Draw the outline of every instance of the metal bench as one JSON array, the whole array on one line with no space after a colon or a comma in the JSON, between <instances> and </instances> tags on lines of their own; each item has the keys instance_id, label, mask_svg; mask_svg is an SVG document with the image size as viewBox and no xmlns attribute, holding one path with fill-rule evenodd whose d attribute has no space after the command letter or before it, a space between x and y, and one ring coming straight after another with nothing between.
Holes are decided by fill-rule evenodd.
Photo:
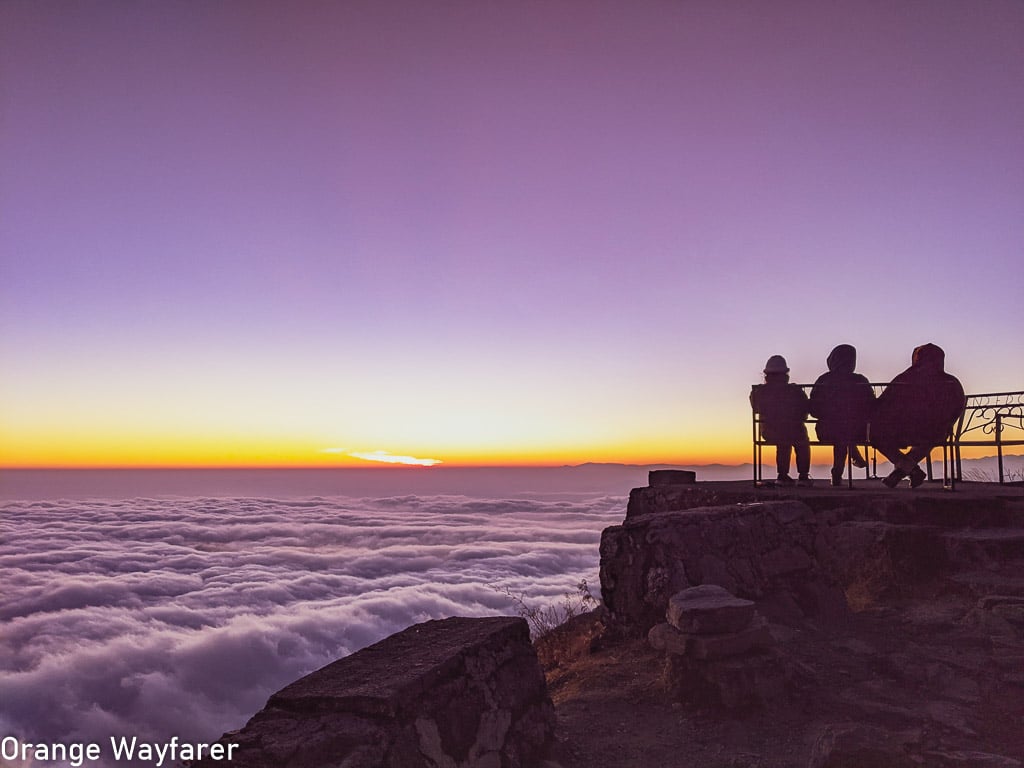
<instances>
[{"instance_id":1,"label":"metal bench","mask_svg":"<svg viewBox=\"0 0 1024 768\"><path fill-rule=\"evenodd\" d=\"M955 486L955 482L960 479L953 471L955 456L958 464L959 453L956 449L955 437L957 433L954 427L941 446L935 446L934 450L941 448L943 456L943 487L952 490ZM765 484L762 473L762 448L775 445L765 441L761 433L760 422L760 414L752 410L753 460L753 481L755 486L761 486ZM870 441L870 423L868 423L867 440L857 444L862 451L869 464L865 469L865 479L877 478L878 453ZM847 487L853 488L853 470L852 461L847 457ZM926 474L929 481L934 479L931 453L926 458ZM876 397L887 387L888 383L870 383ZM811 439L809 443L811 447L832 446L832 443ZM809 416L804 422L806 426L811 427L817 423L817 419ZM804 391L808 396L814 384L798 384ZM756 384L752 386L752 392L758 387L763 385ZM809 437L815 433L809 429Z\"/></svg>"},{"instance_id":2,"label":"metal bench","mask_svg":"<svg viewBox=\"0 0 1024 768\"><path fill-rule=\"evenodd\" d=\"M1008 480L1004 465L1004 451L1006 447L1024 446L1024 391L972 394L967 395L965 409L953 426L945 442L933 450L942 449L943 471L943 487L953 491L957 482L963 482L961 451L962 447L990 447L996 449L998 470L998 482L1003 485ZM752 418L753 440L754 485L762 485L762 449L773 444L765 442L761 434L759 414L753 411ZM870 423L868 429L868 440L858 445L870 459L864 475L866 479L877 478L877 452L870 443ZM852 488L853 476L853 465L848 458L847 465L848 487ZM927 458L927 476L930 481L934 479L931 453ZM888 385L883 383L872 383L876 396ZM832 446L826 442L810 440L811 447ZM799 384L808 395L813 385ZM807 418L805 424L812 427L816 422L815 418Z\"/></svg>"}]
</instances>

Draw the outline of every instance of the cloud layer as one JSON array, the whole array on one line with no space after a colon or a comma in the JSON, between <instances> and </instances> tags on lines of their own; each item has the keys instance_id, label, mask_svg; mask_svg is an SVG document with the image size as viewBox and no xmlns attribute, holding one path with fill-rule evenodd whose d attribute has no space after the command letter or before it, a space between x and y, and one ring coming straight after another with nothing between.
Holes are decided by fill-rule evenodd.
<instances>
[{"instance_id":1,"label":"cloud layer","mask_svg":"<svg viewBox=\"0 0 1024 768\"><path fill-rule=\"evenodd\" d=\"M35 742L100 741L112 734L163 742L173 734L187 740L209 740L243 724L278 688L308 672L416 622L452 615L477 616L515 613L516 606L499 588L524 595L536 606L557 602L583 577L595 584L600 531L621 521L626 500L613 496L551 501L478 499L456 496L405 496L375 499L313 498L287 500L210 498L163 500L24 502L3 505L4 535L0 545L0 733Z\"/></svg>"}]
</instances>

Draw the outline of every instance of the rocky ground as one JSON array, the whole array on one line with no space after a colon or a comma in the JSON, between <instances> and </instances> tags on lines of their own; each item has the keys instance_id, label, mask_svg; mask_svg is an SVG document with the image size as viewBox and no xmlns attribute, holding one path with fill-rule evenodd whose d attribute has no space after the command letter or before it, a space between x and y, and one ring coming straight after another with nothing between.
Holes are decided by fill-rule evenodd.
<instances>
[{"instance_id":1,"label":"rocky ground","mask_svg":"<svg viewBox=\"0 0 1024 768\"><path fill-rule=\"evenodd\" d=\"M776 655L788 672L785 694L759 706L736 712L704 702L685 702L665 684L666 657L641 638L628 638L608 627L599 612L574 620L537 643L559 722L552 762L563 768L615 768L667 766L682 768L813 768L923 766L942 768L1011 768L1024 766L1024 559L1020 558L1024 532L1015 528L969 532L973 554L956 569L915 584L888 584L883 579L847 585L847 608L810 618L764 604L757 609L768 618ZM977 547L982 545L992 557L979 562Z\"/></svg>"},{"instance_id":2,"label":"rocky ground","mask_svg":"<svg viewBox=\"0 0 1024 768\"><path fill-rule=\"evenodd\" d=\"M906 763L942 766L1012 766L1024 758L1024 644L970 595L941 594L872 607L831 623L771 624L778 650L789 662L794 673L785 699L741 713L675 701L663 683L664 656L642 640L622 640L547 669L549 688L558 716L558 743L554 758L563 767L622 768L629 766L671 766L700 768L806 768L828 727L857 723L860 742L878 747L878 768L893 764L900 753L928 758Z\"/></svg>"}]
</instances>

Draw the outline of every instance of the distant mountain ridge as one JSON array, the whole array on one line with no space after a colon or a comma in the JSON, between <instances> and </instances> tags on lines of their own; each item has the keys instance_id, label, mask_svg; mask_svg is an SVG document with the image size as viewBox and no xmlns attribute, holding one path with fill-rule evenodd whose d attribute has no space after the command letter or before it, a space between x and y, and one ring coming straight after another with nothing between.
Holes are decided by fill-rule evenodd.
<instances>
[{"instance_id":1,"label":"distant mountain ridge","mask_svg":"<svg viewBox=\"0 0 1024 768\"><path fill-rule=\"evenodd\" d=\"M292 469L30 470L0 470L0 501L11 500L183 496L284 498L339 495L365 497L455 495L494 498L534 498L582 494L626 496L631 489L648 485L648 471L663 469L683 469L695 472L697 481L744 481L753 478L753 464L662 464L588 463L548 467L460 467L456 466ZM998 465L995 457L962 460L964 479L980 481L998 480ZM1004 456L1004 477L1018 481L1024 479L1024 455ZM811 475L820 481L829 478L829 465L812 465ZM768 451L762 468L767 477L774 476L774 454ZM890 465L879 462L878 475L888 474ZM935 470L941 476L941 460Z\"/></svg>"},{"instance_id":2,"label":"distant mountain ridge","mask_svg":"<svg viewBox=\"0 0 1024 768\"><path fill-rule=\"evenodd\" d=\"M559 469L636 473L634 472L670 469L696 471L697 480L734 480L750 478L753 474L753 464L749 462L732 465L719 463L701 464L674 464L668 463L646 464L632 464L609 462L589 462L576 465L564 465ZM998 481L998 456L961 459L961 466L965 480ZM1024 455L1003 455L1004 475L1011 479L1024 480ZM828 478L830 464L812 464L812 476ZM765 473L773 469L774 454L767 454L763 465ZM879 474L887 473L891 467L888 462L878 461ZM933 460L933 466L941 470L941 458Z\"/></svg>"}]
</instances>

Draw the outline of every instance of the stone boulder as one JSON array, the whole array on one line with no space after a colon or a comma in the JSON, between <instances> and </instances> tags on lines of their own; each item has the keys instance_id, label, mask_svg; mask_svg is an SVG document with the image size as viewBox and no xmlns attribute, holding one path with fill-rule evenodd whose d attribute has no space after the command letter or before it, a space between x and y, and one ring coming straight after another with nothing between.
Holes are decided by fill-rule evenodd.
<instances>
[{"instance_id":1,"label":"stone boulder","mask_svg":"<svg viewBox=\"0 0 1024 768\"><path fill-rule=\"evenodd\" d=\"M664 682L670 694L678 699L700 704L719 704L728 709L743 709L783 697L789 676L789 669L772 649L773 642L766 620L755 613L753 602L737 598L717 585L702 585L681 591L670 598L665 622L653 626L647 636L651 646L666 653Z\"/></svg>"},{"instance_id":2,"label":"stone boulder","mask_svg":"<svg viewBox=\"0 0 1024 768\"><path fill-rule=\"evenodd\" d=\"M694 471L682 470L669 470L652 470L648 472L649 486L689 485L696 483L696 474Z\"/></svg>"},{"instance_id":3,"label":"stone boulder","mask_svg":"<svg viewBox=\"0 0 1024 768\"><path fill-rule=\"evenodd\" d=\"M530 639L527 623L518 617L450 618L416 625L316 671L282 689L239 731L224 735L221 743L237 743L232 768L437 768L519 768L538 764L554 732L554 710ZM214 761L197 762L194 768L214 768Z\"/></svg>"},{"instance_id":4,"label":"stone boulder","mask_svg":"<svg viewBox=\"0 0 1024 768\"><path fill-rule=\"evenodd\" d=\"M733 633L743 630L750 624L754 614L754 602L738 598L722 587L714 584L706 584L683 590L671 597L668 603L667 622L684 633L703 634Z\"/></svg>"}]
</instances>

